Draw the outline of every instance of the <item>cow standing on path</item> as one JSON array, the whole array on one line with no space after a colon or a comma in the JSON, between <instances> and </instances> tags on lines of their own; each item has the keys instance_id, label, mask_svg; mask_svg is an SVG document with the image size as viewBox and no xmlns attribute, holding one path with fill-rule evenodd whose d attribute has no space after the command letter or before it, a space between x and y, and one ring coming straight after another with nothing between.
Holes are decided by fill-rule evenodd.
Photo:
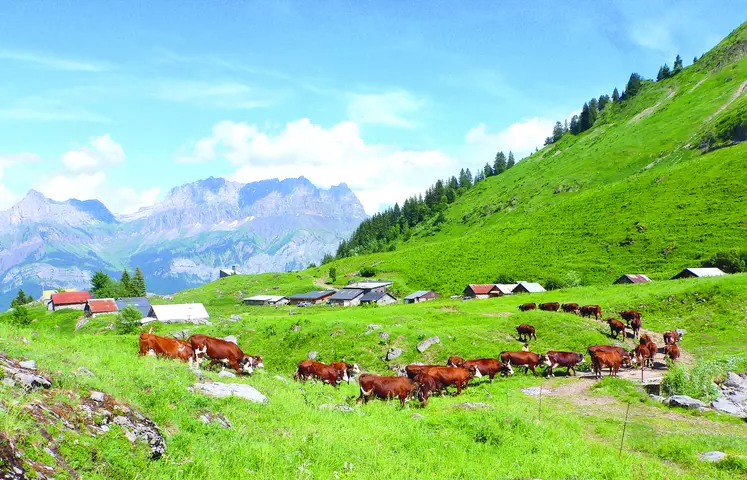
<instances>
[{"instance_id":1,"label":"cow standing on path","mask_svg":"<svg viewBox=\"0 0 747 480\"><path fill-rule=\"evenodd\" d=\"M572 352L552 351L548 351L546 355L546 361L548 376L553 377L553 369L560 367L567 367L566 376L568 376L572 370L574 375L576 375L575 367L580 363L584 361L584 355L579 353Z\"/></svg>"},{"instance_id":2,"label":"cow standing on path","mask_svg":"<svg viewBox=\"0 0 747 480\"><path fill-rule=\"evenodd\" d=\"M609 318L606 322L610 325L611 335L616 339L618 334L622 333L622 338L625 339L625 324L618 320L613 318Z\"/></svg>"},{"instance_id":3,"label":"cow standing on path","mask_svg":"<svg viewBox=\"0 0 747 480\"><path fill-rule=\"evenodd\" d=\"M242 351L235 343L201 334L190 336L190 343L192 347L194 360L199 370L202 361L206 357L211 360L210 366L217 364L230 365L239 374L243 373L250 374L254 371L253 363L258 368L263 368L261 357L254 357L244 354Z\"/></svg>"},{"instance_id":4,"label":"cow standing on path","mask_svg":"<svg viewBox=\"0 0 747 480\"><path fill-rule=\"evenodd\" d=\"M593 314L596 320L602 317L602 311L600 305L586 305L580 308L580 313L582 317L591 317Z\"/></svg>"},{"instance_id":5,"label":"cow standing on path","mask_svg":"<svg viewBox=\"0 0 747 480\"><path fill-rule=\"evenodd\" d=\"M618 351L610 350L597 350L593 351L589 350L595 377L601 379L603 376L603 368L609 366L610 376L617 376L618 371L622 363L622 356Z\"/></svg>"},{"instance_id":6,"label":"cow standing on path","mask_svg":"<svg viewBox=\"0 0 747 480\"><path fill-rule=\"evenodd\" d=\"M672 362L674 362L678 360L680 356L680 352L678 346L675 344L669 344L664 347L664 352L665 356L669 357Z\"/></svg>"}]
</instances>

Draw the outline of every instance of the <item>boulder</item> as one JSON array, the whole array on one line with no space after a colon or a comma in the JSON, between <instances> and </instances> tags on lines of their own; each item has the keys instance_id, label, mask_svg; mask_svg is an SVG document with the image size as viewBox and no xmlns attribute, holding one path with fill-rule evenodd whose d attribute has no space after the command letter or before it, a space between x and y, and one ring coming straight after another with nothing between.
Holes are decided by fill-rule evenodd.
<instances>
[{"instance_id":1,"label":"boulder","mask_svg":"<svg viewBox=\"0 0 747 480\"><path fill-rule=\"evenodd\" d=\"M29 373L18 372L13 375L13 379L19 383L27 389L33 389L41 387L44 388L50 388L52 383L45 378L38 375L28 374Z\"/></svg>"},{"instance_id":2,"label":"boulder","mask_svg":"<svg viewBox=\"0 0 747 480\"><path fill-rule=\"evenodd\" d=\"M739 375L733 372L728 372L727 377L724 381L722 385L724 387L736 390L740 390L747 391L747 380Z\"/></svg>"},{"instance_id":3,"label":"boulder","mask_svg":"<svg viewBox=\"0 0 747 480\"><path fill-rule=\"evenodd\" d=\"M476 409L480 409L491 408L491 406L485 403L481 402L467 402L465 403L456 404L452 407L454 408L458 408L470 410Z\"/></svg>"},{"instance_id":4,"label":"boulder","mask_svg":"<svg viewBox=\"0 0 747 480\"><path fill-rule=\"evenodd\" d=\"M434 336L421 341L417 346L417 348L418 352L422 353L424 352L433 345L436 344L441 343L439 338L438 336Z\"/></svg>"},{"instance_id":5,"label":"boulder","mask_svg":"<svg viewBox=\"0 0 747 480\"><path fill-rule=\"evenodd\" d=\"M390 334L387 332L383 331L378 334L378 336L379 338L385 341L388 341L390 338Z\"/></svg>"},{"instance_id":6,"label":"boulder","mask_svg":"<svg viewBox=\"0 0 747 480\"><path fill-rule=\"evenodd\" d=\"M81 376L85 376L92 377L95 375L90 370L85 367L79 367L75 372L76 375Z\"/></svg>"},{"instance_id":7,"label":"boulder","mask_svg":"<svg viewBox=\"0 0 747 480\"><path fill-rule=\"evenodd\" d=\"M317 357L318 353L315 351L309 351L307 355L307 358L310 360L315 360Z\"/></svg>"},{"instance_id":8,"label":"boulder","mask_svg":"<svg viewBox=\"0 0 747 480\"><path fill-rule=\"evenodd\" d=\"M402 355L403 351L399 348L390 348L387 353L386 356L386 360L389 361L393 359L395 359Z\"/></svg>"},{"instance_id":9,"label":"boulder","mask_svg":"<svg viewBox=\"0 0 747 480\"><path fill-rule=\"evenodd\" d=\"M254 388L249 385L243 384L229 384L218 382L209 382L205 383L197 383L192 386L193 391L220 398L232 396L236 396L256 403L268 403L268 399L262 394Z\"/></svg>"},{"instance_id":10,"label":"boulder","mask_svg":"<svg viewBox=\"0 0 747 480\"><path fill-rule=\"evenodd\" d=\"M182 340L188 340L190 336L189 330L182 330L180 331L175 332L172 334L173 338L174 338Z\"/></svg>"},{"instance_id":11,"label":"boulder","mask_svg":"<svg viewBox=\"0 0 747 480\"><path fill-rule=\"evenodd\" d=\"M241 319L243 318L239 315L234 314L230 316L230 322L235 322L243 320Z\"/></svg>"},{"instance_id":12,"label":"boulder","mask_svg":"<svg viewBox=\"0 0 747 480\"><path fill-rule=\"evenodd\" d=\"M719 462L725 459L728 456L724 452L716 451L711 451L698 454L698 460L706 462Z\"/></svg>"},{"instance_id":13,"label":"boulder","mask_svg":"<svg viewBox=\"0 0 747 480\"><path fill-rule=\"evenodd\" d=\"M27 361L23 361L19 362L19 366L26 369L35 370L37 369L37 365L35 361L33 360L29 360Z\"/></svg>"},{"instance_id":14,"label":"boulder","mask_svg":"<svg viewBox=\"0 0 747 480\"><path fill-rule=\"evenodd\" d=\"M289 383L289 381L285 378L279 375L275 375L274 378L284 383Z\"/></svg>"},{"instance_id":15,"label":"boulder","mask_svg":"<svg viewBox=\"0 0 747 480\"><path fill-rule=\"evenodd\" d=\"M157 426L151 421L143 417L138 420L133 420L125 416L118 416L114 418L112 423L119 425L130 442L134 443L138 440L146 441L151 449L151 455L153 459L160 458L166 449L166 443L163 437L158 430Z\"/></svg>"},{"instance_id":16,"label":"boulder","mask_svg":"<svg viewBox=\"0 0 747 480\"><path fill-rule=\"evenodd\" d=\"M90 395L91 399L97 402L103 402L105 398L105 396L103 392L96 391L92 391Z\"/></svg>"},{"instance_id":17,"label":"boulder","mask_svg":"<svg viewBox=\"0 0 747 480\"><path fill-rule=\"evenodd\" d=\"M219 377L225 377L227 378L236 377L236 374L230 371L226 370L221 370L218 374Z\"/></svg>"},{"instance_id":18,"label":"boulder","mask_svg":"<svg viewBox=\"0 0 747 480\"><path fill-rule=\"evenodd\" d=\"M712 407L718 412L727 414L737 416L741 418L747 417L747 410L743 406L733 402L728 399L724 398L720 398L712 402Z\"/></svg>"},{"instance_id":19,"label":"boulder","mask_svg":"<svg viewBox=\"0 0 747 480\"><path fill-rule=\"evenodd\" d=\"M230 336L223 337L222 340L227 341L233 343L237 345L237 340L236 336L232 335L228 335Z\"/></svg>"},{"instance_id":20,"label":"boulder","mask_svg":"<svg viewBox=\"0 0 747 480\"><path fill-rule=\"evenodd\" d=\"M680 407L688 409L695 409L707 407L705 403L699 400L683 395L675 395L669 398L668 403L670 407Z\"/></svg>"}]
</instances>

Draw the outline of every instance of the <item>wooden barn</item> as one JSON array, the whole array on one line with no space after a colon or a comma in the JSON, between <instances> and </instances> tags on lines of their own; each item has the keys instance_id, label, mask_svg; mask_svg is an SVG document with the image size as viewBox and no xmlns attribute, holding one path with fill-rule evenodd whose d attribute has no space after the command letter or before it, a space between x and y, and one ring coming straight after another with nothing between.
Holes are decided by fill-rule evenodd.
<instances>
[{"instance_id":1,"label":"wooden barn","mask_svg":"<svg viewBox=\"0 0 747 480\"><path fill-rule=\"evenodd\" d=\"M291 305L296 305L302 302L308 302L314 304L320 304L326 301L331 296L336 293L334 290L330 290L326 291L313 291L305 293L293 295L289 297L289 301Z\"/></svg>"},{"instance_id":2,"label":"wooden barn","mask_svg":"<svg viewBox=\"0 0 747 480\"><path fill-rule=\"evenodd\" d=\"M492 297L501 295L495 284L470 284L464 289L463 295L465 298L482 299L486 299Z\"/></svg>"},{"instance_id":3,"label":"wooden barn","mask_svg":"<svg viewBox=\"0 0 747 480\"><path fill-rule=\"evenodd\" d=\"M727 274L718 268L712 268L687 268L678 274L671 279L694 278L698 278L720 276Z\"/></svg>"},{"instance_id":4,"label":"wooden barn","mask_svg":"<svg viewBox=\"0 0 747 480\"><path fill-rule=\"evenodd\" d=\"M441 296L432 291L417 291L405 297L404 302L405 304L418 303L425 301L429 301Z\"/></svg>"},{"instance_id":5,"label":"wooden barn","mask_svg":"<svg viewBox=\"0 0 747 480\"><path fill-rule=\"evenodd\" d=\"M48 303L48 309L51 311L66 309L84 310L88 301L92 298L89 292L59 292L51 295L51 299Z\"/></svg>"},{"instance_id":6,"label":"wooden barn","mask_svg":"<svg viewBox=\"0 0 747 480\"><path fill-rule=\"evenodd\" d=\"M88 317L95 317L104 314L112 314L118 312L118 306L114 299L110 298L104 299L89 299L84 308L85 315Z\"/></svg>"},{"instance_id":7,"label":"wooden barn","mask_svg":"<svg viewBox=\"0 0 747 480\"><path fill-rule=\"evenodd\" d=\"M289 299L284 296L260 295L255 296L246 298L243 299L243 304L249 306L278 306L285 305L289 303Z\"/></svg>"},{"instance_id":8,"label":"wooden barn","mask_svg":"<svg viewBox=\"0 0 747 480\"><path fill-rule=\"evenodd\" d=\"M630 284L647 283L652 281L646 275L642 274L624 274L613 283L616 284Z\"/></svg>"},{"instance_id":9,"label":"wooden barn","mask_svg":"<svg viewBox=\"0 0 747 480\"><path fill-rule=\"evenodd\" d=\"M382 306L397 303L397 299L393 296L387 292L369 292L364 294L361 298L360 303L363 304L376 304Z\"/></svg>"}]
</instances>

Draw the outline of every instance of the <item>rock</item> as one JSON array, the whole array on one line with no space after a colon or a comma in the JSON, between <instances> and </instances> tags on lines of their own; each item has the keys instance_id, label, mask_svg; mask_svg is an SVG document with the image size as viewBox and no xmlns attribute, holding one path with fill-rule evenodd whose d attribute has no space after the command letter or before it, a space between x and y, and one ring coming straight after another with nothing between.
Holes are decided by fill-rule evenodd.
<instances>
[{"instance_id":1,"label":"rock","mask_svg":"<svg viewBox=\"0 0 747 480\"><path fill-rule=\"evenodd\" d=\"M300 331L301 327L299 324L295 324L294 326L293 324L292 330L293 332L297 332Z\"/></svg>"},{"instance_id":2,"label":"rock","mask_svg":"<svg viewBox=\"0 0 747 480\"><path fill-rule=\"evenodd\" d=\"M668 403L670 407L680 407L690 409L695 409L703 407L707 407L705 403L699 400L683 395L676 395L668 398Z\"/></svg>"},{"instance_id":3,"label":"rock","mask_svg":"<svg viewBox=\"0 0 747 480\"><path fill-rule=\"evenodd\" d=\"M383 331L378 334L378 336L379 338L385 341L388 341L390 338L390 334L387 332Z\"/></svg>"},{"instance_id":4,"label":"rock","mask_svg":"<svg viewBox=\"0 0 747 480\"><path fill-rule=\"evenodd\" d=\"M417 348L418 352L422 353L432 346L432 345L440 343L440 340L438 336L434 336L424 340L420 342L417 346Z\"/></svg>"},{"instance_id":5,"label":"rock","mask_svg":"<svg viewBox=\"0 0 747 480\"><path fill-rule=\"evenodd\" d=\"M26 369L35 370L37 369L37 365L35 361L33 360L27 360L29 361L25 361L19 362L19 366Z\"/></svg>"},{"instance_id":6,"label":"rock","mask_svg":"<svg viewBox=\"0 0 747 480\"><path fill-rule=\"evenodd\" d=\"M118 416L113 419L113 423L119 425L130 442L135 443L138 439L148 443L151 449L151 458L156 459L162 456L166 449L166 443L163 437L160 433L157 427L152 421L145 419L134 421L125 416Z\"/></svg>"},{"instance_id":7,"label":"rock","mask_svg":"<svg viewBox=\"0 0 747 480\"><path fill-rule=\"evenodd\" d=\"M705 452L698 454L698 460L706 462L719 462L725 459L728 456L724 452L716 451L708 451L710 452Z\"/></svg>"},{"instance_id":8,"label":"rock","mask_svg":"<svg viewBox=\"0 0 747 480\"><path fill-rule=\"evenodd\" d=\"M231 429L232 425L226 417L222 415L214 415L210 413L207 413L200 416L200 420L205 424L217 423L222 427L227 429Z\"/></svg>"},{"instance_id":9,"label":"rock","mask_svg":"<svg viewBox=\"0 0 747 480\"><path fill-rule=\"evenodd\" d=\"M421 420L425 418L424 416L418 413L415 413L411 415L411 418L418 420Z\"/></svg>"},{"instance_id":10,"label":"rock","mask_svg":"<svg viewBox=\"0 0 747 480\"><path fill-rule=\"evenodd\" d=\"M97 402L103 402L105 398L105 396L103 392L96 391L92 391L90 395L91 399Z\"/></svg>"},{"instance_id":11,"label":"rock","mask_svg":"<svg viewBox=\"0 0 747 480\"><path fill-rule=\"evenodd\" d=\"M230 321L233 322L237 322L242 320L242 317L239 315L234 314L230 316Z\"/></svg>"},{"instance_id":12,"label":"rock","mask_svg":"<svg viewBox=\"0 0 747 480\"><path fill-rule=\"evenodd\" d=\"M721 386L737 390L747 390L747 380L737 374L733 372L728 372L727 377Z\"/></svg>"},{"instance_id":13,"label":"rock","mask_svg":"<svg viewBox=\"0 0 747 480\"><path fill-rule=\"evenodd\" d=\"M317 354L318 355L316 351L309 351L307 355L307 357L309 360L313 360L317 358Z\"/></svg>"},{"instance_id":14,"label":"rock","mask_svg":"<svg viewBox=\"0 0 747 480\"><path fill-rule=\"evenodd\" d=\"M390 348L387 352L386 357L386 361L389 361L397 358L402 355L403 351L399 348Z\"/></svg>"},{"instance_id":15,"label":"rock","mask_svg":"<svg viewBox=\"0 0 747 480\"><path fill-rule=\"evenodd\" d=\"M268 403L268 399L258 391L249 385L243 384L229 384L218 382L209 382L205 383L197 383L192 386L193 390L207 395L220 398L232 396L236 396L257 403Z\"/></svg>"},{"instance_id":16,"label":"rock","mask_svg":"<svg viewBox=\"0 0 747 480\"><path fill-rule=\"evenodd\" d=\"M85 317L77 321L75 328L76 333L80 328L82 328L90 322L90 318L89 317Z\"/></svg>"},{"instance_id":17,"label":"rock","mask_svg":"<svg viewBox=\"0 0 747 480\"><path fill-rule=\"evenodd\" d=\"M712 402L712 407L718 412L727 414L737 416L741 418L747 417L747 411L744 407L733 402L725 398L720 398Z\"/></svg>"},{"instance_id":18,"label":"rock","mask_svg":"<svg viewBox=\"0 0 747 480\"><path fill-rule=\"evenodd\" d=\"M476 409L491 408L491 406L485 403L481 402L467 402L465 403L456 404L452 407L454 408L458 408L470 410Z\"/></svg>"},{"instance_id":19,"label":"rock","mask_svg":"<svg viewBox=\"0 0 747 480\"><path fill-rule=\"evenodd\" d=\"M233 335L229 335L229 336L224 337L221 339L232 343L233 343L237 345L237 338Z\"/></svg>"},{"instance_id":20,"label":"rock","mask_svg":"<svg viewBox=\"0 0 747 480\"><path fill-rule=\"evenodd\" d=\"M21 372L13 374L13 379L18 382L27 389L33 389L41 387L44 388L51 388L51 383L46 379L38 375L29 374Z\"/></svg>"},{"instance_id":21,"label":"rock","mask_svg":"<svg viewBox=\"0 0 747 480\"><path fill-rule=\"evenodd\" d=\"M219 377L228 377L226 378L236 377L236 374L227 370L221 370L218 374Z\"/></svg>"},{"instance_id":22,"label":"rock","mask_svg":"<svg viewBox=\"0 0 747 480\"><path fill-rule=\"evenodd\" d=\"M342 411L347 412L353 412L354 410L353 408L347 405L343 404L323 404L319 406L319 409L325 410L326 409Z\"/></svg>"},{"instance_id":23,"label":"rock","mask_svg":"<svg viewBox=\"0 0 747 480\"><path fill-rule=\"evenodd\" d=\"M173 338L184 340L188 340L190 336L189 330L180 330L182 331L177 331L172 334Z\"/></svg>"},{"instance_id":24,"label":"rock","mask_svg":"<svg viewBox=\"0 0 747 480\"><path fill-rule=\"evenodd\" d=\"M85 367L79 367L75 372L76 375L81 376L85 376L92 377L95 375L90 370Z\"/></svg>"},{"instance_id":25,"label":"rock","mask_svg":"<svg viewBox=\"0 0 747 480\"><path fill-rule=\"evenodd\" d=\"M15 381L11 378L6 378L3 378L2 383L7 386L12 387L16 386L15 385Z\"/></svg>"},{"instance_id":26,"label":"rock","mask_svg":"<svg viewBox=\"0 0 747 480\"><path fill-rule=\"evenodd\" d=\"M379 330L383 327L381 325L375 324L369 324L367 327L367 331L363 333L367 335L377 330Z\"/></svg>"},{"instance_id":27,"label":"rock","mask_svg":"<svg viewBox=\"0 0 747 480\"><path fill-rule=\"evenodd\" d=\"M529 387L525 388L522 388L521 391L522 392L528 395L532 396L536 396L540 395L541 391L541 387ZM542 393L547 393L547 392L546 388Z\"/></svg>"},{"instance_id":28,"label":"rock","mask_svg":"<svg viewBox=\"0 0 747 480\"><path fill-rule=\"evenodd\" d=\"M289 381L285 378L279 375L275 375L274 378L284 383L289 383Z\"/></svg>"},{"instance_id":29,"label":"rock","mask_svg":"<svg viewBox=\"0 0 747 480\"><path fill-rule=\"evenodd\" d=\"M666 397L661 396L659 395L649 394L649 397L653 400L659 403L666 403L667 400Z\"/></svg>"}]
</instances>

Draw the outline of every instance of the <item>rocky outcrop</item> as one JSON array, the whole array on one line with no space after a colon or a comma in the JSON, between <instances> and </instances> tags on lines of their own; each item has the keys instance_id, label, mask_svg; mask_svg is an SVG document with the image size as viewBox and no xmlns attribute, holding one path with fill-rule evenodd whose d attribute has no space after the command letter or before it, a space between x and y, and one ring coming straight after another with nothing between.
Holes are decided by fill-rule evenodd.
<instances>
[{"instance_id":1,"label":"rocky outcrop","mask_svg":"<svg viewBox=\"0 0 747 480\"><path fill-rule=\"evenodd\" d=\"M434 336L420 342L417 346L417 348L418 352L422 353L424 352L433 345L436 344L441 343L441 342L438 336Z\"/></svg>"},{"instance_id":2,"label":"rocky outcrop","mask_svg":"<svg viewBox=\"0 0 747 480\"><path fill-rule=\"evenodd\" d=\"M230 384L218 382L207 382L205 383L199 383L195 384L191 387L193 391L220 398L232 396L240 397L252 402L259 403L268 403L268 398L249 385L234 383Z\"/></svg>"}]
</instances>

